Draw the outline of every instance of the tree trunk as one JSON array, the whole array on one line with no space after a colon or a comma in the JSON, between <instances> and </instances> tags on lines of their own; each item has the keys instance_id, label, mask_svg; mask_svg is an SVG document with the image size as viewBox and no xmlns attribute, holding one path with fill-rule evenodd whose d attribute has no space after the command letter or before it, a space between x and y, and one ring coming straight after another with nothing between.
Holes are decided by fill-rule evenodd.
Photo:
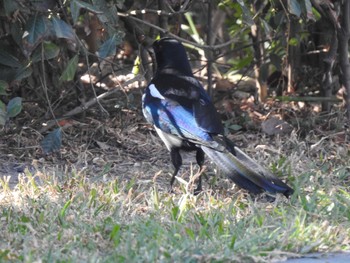
<instances>
[{"instance_id":1,"label":"tree trunk","mask_svg":"<svg viewBox=\"0 0 350 263\"><path fill-rule=\"evenodd\" d=\"M335 29L334 30L331 43L330 42L330 47L328 51L325 55L323 61L323 70L324 74L322 84L322 95L327 98L330 98L332 94L333 78L333 68L336 60L338 45L337 33ZM322 111L327 112L331 111L330 110L330 101L323 101L322 104Z\"/></svg>"},{"instance_id":2,"label":"tree trunk","mask_svg":"<svg viewBox=\"0 0 350 263\"><path fill-rule=\"evenodd\" d=\"M350 36L350 1L346 1L341 5L342 9L341 26L338 31L339 49L339 60L342 76L341 74L342 79L342 83L345 88L346 92L346 104L347 116L350 121L350 64L348 56L349 52L348 51L348 43Z\"/></svg>"},{"instance_id":3,"label":"tree trunk","mask_svg":"<svg viewBox=\"0 0 350 263\"><path fill-rule=\"evenodd\" d=\"M298 70L300 67L300 47L299 43L293 44L291 45L290 41L296 39L299 31L299 25L298 21L295 17L291 16L289 18L288 41L288 62L287 60L288 66L288 80L287 91L288 93L292 93L294 92L294 88L298 72Z\"/></svg>"},{"instance_id":4,"label":"tree trunk","mask_svg":"<svg viewBox=\"0 0 350 263\"><path fill-rule=\"evenodd\" d=\"M164 29L168 29L168 21L167 17L161 14L159 16L159 26ZM164 0L158 0L158 9L164 11L165 11L165 7ZM165 37L166 36L164 32L160 32L160 36L163 37Z\"/></svg>"},{"instance_id":5,"label":"tree trunk","mask_svg":"<svg viewBox=\"0 0 350 263\"><path fill-rule=\"evenodd\" d=\"M258 94L258 101L263 103L266 99L267 95L267 86L261 79L260 73L260 69L262 64L262 59L264 50L263 45L261 41L261 30L259 21L255 21L255 24L251 26L251 35L254 52L254 69L256 86ZM261 1L260 3L256 2L253 6L254 11L255 13L260 9Z\"/></svg>"}]
</instances>

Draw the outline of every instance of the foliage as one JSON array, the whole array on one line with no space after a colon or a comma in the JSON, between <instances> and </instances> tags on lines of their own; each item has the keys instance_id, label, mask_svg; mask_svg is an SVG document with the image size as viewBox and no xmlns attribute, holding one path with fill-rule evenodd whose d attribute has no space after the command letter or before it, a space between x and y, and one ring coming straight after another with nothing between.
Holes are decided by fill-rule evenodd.
<instances>
[{"instance_id":1,"label":"foliage","mask_svg":"<svg viewBox=\"0 0 350 263\"><path fill-rule=\"evenodd\" d=\"M254 64L254 59L250 36L251 32L251 27L256 24L261 30L261 35L260 39L263 43L264 54L263 52L261 69L264 76L261 78L265 81L270 73L276 70L283 71L283 62L287 54L288 46L293 45L299 45L305 37L305 34L300 34L298 38L294 38L287 42L286 35L288 38L288 22L292 16L300 20L300 24L306 28L299 30L307 32L307 24L308 20L315 20L310 0L299 1L297 0L286 1L285 6L277 1L259 1L259 4L248 1L241 0L236 2L226 0L221 2L221 8L229 8L233 15L228 22L230 35L238 40L233 45L240 50L240 46L246 46L239 55L230 60L235 71L250 67Z\"/></svg>"},{"instance_id":2,"label":"foliage","mask_svg":"<svg viewBox=\"0 0 350 263\"><path fill-rule=\"evenodd\" d=\"M108 0L97 0L39 1L35 0L25 1L4 0L0 6L1 18L5 25L1 30L4 37L0 44L0 93L1 97L0 118L0 125L4 126L7 122L5 106L13 97L22 97L24 104L34 92L38 101L34 101L52 114L51 119L56 117L51 105L62 97L67 89L78 85L79 63L89 68L93 61L105 62L108 57L116 56L116 48L121 42L126 32L138 41L148 35L152 40L157 35L151 29L157 28L157 15L152 16L158 7L155 3L144 3L140 1ZM217 1L218 7L227 17L224 23L214 25L216 35L219 27L230 34L234 41L219 50L213 48L217 57L211 55L205 41L208 30L203 25L203 18L199 14L199 10L207 5L196 1L183 3L179 8L174 0L161 8L168 13L167 18L172 25L162 30L165 35L176 27L176 18L184 32L187 46L199 52L199 60L214 59L224 56L225 70L214 64L215 72L227 76L235 74L254 76L259 83L267 83L270 95L275 93L275 87L270 84L273 73L279 72L283 83L288 81L288 93L296 91L302 96L320 93L319 77L312 79L311 88L307 74L313 75L320 74L322 58L318 58L316 67L310 69L310 60L302 53L292 54L292 50L315 51L307 48L318 45L314 41L313 28L322 17L312 5L310 0L270 1L257 1L253 2L244 0L236 1L223 0ZM127 13L131 5L135 8L146 9L139 13ZM95 43L90 46L85 44L92 35ZM143 63L145 56L141 56L141 68L145 69L148 65ZM277 93L278 97L284 95L285 87ZM252 36L255 29L258 33L255 40ZM137 14L145 15L142 21ZM125 20L120 23L120 14ZM91 29L93 23L96 28ZM258 67L259 74L254 67ZM174 10L179 10L178 15ZM121 24L125 25L126 31ZM186 18L181 20L180 16Z\"/></svg>"},{"instance_id":3,"label":"foliage","mask_svg":"<svg viewBox=\"0 0 350 263\"><path fill-rule=\"evenodd\" d=\"M8 97L16 93L20 86L25 93L21 95L26 99L30 86L49 86L49 93L56 94L65 87L63 82L74 80L78 65L79 58L86 58L89 52L82 42L83 35L78 35L75 29L91 16L96 16L104 30L101 40L104 44L99 47L98 54L101 59L115 54L117 45L121 43L123 33L117 29L118 23L117 6L122 4L124 0L109 1L105 0L83 1L77 0L65 1L63 6L61 1L40 1L34 0L26 1L22 0L18 1L4 0L1 7L1 18L5 25L2 29L2 35L6 35L5 39L0 42L0 74L1 78L0 95L4 96L4 101L9 101ZM8 118L1 117L0 125L4 125ZM53 71L59 76L52 77L49 73ZM53 78L52 87L46 83ZM6 115L1 108L0 116ZM18 103L16 109L21 110ZM51 97L47 100L55 100ZM10 117L16 116L10 113Z\"/></svg>"},{"instance_id":4,"label":"foliage","mask_svg":"<svg viewBox=\"0 0 350 263\"><path fill-rule=\"evenodd\" d=\"M11 118L13 118L19 114L21 112L22 108L22 98L18 97L15 97L10 100L6 106L5 105L1 100L0 103L0 125L5 125L6 121L7 121Z\"/></svg>"},{"instance_id":5,"label":"foliage","mask_svg":"<svg viewBox=\"0 0 350 263\"><path fill-rule=\"evenodd\" d=\"M61 128L58 128L56 129L47 135L46 135L44 139L42 140L41 145L42 148L44 153L47 154L57 151L61 148L62 138L62 132Z\"/></svg>"}]
</instances>

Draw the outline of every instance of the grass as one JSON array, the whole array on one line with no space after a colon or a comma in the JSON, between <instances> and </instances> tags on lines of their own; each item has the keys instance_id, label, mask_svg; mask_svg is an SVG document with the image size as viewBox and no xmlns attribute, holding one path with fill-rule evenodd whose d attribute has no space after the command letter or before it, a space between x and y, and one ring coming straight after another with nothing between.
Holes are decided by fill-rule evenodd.
<instances>
[{"instance_id":1,"label":"grass","mask_svg":"<svg viewBox=\"0 0 350 263\"><path fill-rule=\"evenodd\" d=\"M210 177L210 183L204 183L205 191L197 196L192 196L192 190L186 183L193 174L185 174L176 183L176 194L171 194L166 191L166 184L162 184L160 178L168 183L169 173L156 170L162 168L145 164L139 172L132 174L108 174L109 164L102 168L103 173L98 180L86 169L78 170L75 165L64 169L32 174L27 170L20 176L18 185L11 187L4 176L0 181L0 262L183 262L267 262L276 261L311 252L344 251L350 249L350 194L349 189L350 169L349 152L337 152L337 147L324 140L319 143L318 148L312 148L301 142L290 140L277 143L283 150L280 158L276 160L266 153L266 148L253 156L262 158L258 162L269 163L274 172L286 175L296 191L289 200L280 195L273 201L263 196L254 197L241 190L235 189L227 179Z\"/></svg>"}]
</instances>

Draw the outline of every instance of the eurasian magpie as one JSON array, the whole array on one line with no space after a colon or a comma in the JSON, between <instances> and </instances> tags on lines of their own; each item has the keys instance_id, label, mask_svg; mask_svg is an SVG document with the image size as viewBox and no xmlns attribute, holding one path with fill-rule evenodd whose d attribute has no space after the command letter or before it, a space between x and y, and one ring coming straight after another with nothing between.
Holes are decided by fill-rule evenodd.
<instances>
[{"instance_id":1,"label":"eurasian magpie","mask_svg":"<svg viewBox=\"0 0 350 263\"><path fill-rule=\"evenodd\" d=\"M201 168L204 162L204 152L235 184L255 194L265 191L272 193L281 193L288 197L293 193L293 189L258 164L239 149L224 134L223 126L219 116L210 98L200 83L194 76L183 45L174 38L164 38L153 42L153 48L156 59L157 69L153 78L146 88L142 98L143 113L147 121L154 125L156 131L170 152L171 159L174 169L170 183L171 188L182 163L182 158L179 150L196 151L196 161ZM195 193L202 190L201 176Z\"/></svg>"}]
</instances>

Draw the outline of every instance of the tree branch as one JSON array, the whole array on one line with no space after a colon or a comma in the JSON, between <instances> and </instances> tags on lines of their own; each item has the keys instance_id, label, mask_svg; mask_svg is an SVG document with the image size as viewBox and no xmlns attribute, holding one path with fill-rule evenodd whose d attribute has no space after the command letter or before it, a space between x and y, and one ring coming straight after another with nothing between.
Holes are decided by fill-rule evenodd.
<instances>
[{"instance_id":1,"label":"tree branch","mask_svg":"<svg viewBox=\"0 0 350 263\"><path fill-rule=\"evenodd\" d=\"M137 22L141 23L157 30L162 33L180 41L205 50L211 50L215 51L216 50L227 46L230 45L236 41L236 39L232 39L224 43L216 45L211 46L209 45L202 45L188 40L180 37L174 34L173 34L167 30L157 26L153 24L130 15L131 14L118 12L118 15L122 17L128 17L133 20Z\"/></svg>"},{"instance_id":2,"label":"tree branch","mask_svg":"<svg viewBox=\"0 0 350 263\"><path fill-rule=\"evenodd\" d=\"M120 90L116 88L103 93L96 97L90 100L86 103L77 107L63 115L63 117L59 118L59 120L63 119L82 113L95 104L101 102L99 101L103 99L110 96ZM124 83L119 85L120 89L121 89L129 85L134 82L141 80L143 76L141 75L136 75L135 77L129 80ZM45 132L56 124L58 120L56 119L48 122L47 121L47 125L40 130L40 133Z\"/></svg>"},{"instance_id":3,"label":"tree branch","mask_svg":"<svg viewBox=\"0 0 350 263\"><path fill-rule=\"evenodd\" d=\"M211 95L212 97L212 73L213 55L213 51L212 50L208 50L204 53L206 54L207 64L207 85L208 83L207 91L210 97ZM207 44L210 46L213 42L212 22L212 7L213 9L212 1L208 1L207 4L208 11L207 14L207 40Z\"/></svg>"}]
</instances>

